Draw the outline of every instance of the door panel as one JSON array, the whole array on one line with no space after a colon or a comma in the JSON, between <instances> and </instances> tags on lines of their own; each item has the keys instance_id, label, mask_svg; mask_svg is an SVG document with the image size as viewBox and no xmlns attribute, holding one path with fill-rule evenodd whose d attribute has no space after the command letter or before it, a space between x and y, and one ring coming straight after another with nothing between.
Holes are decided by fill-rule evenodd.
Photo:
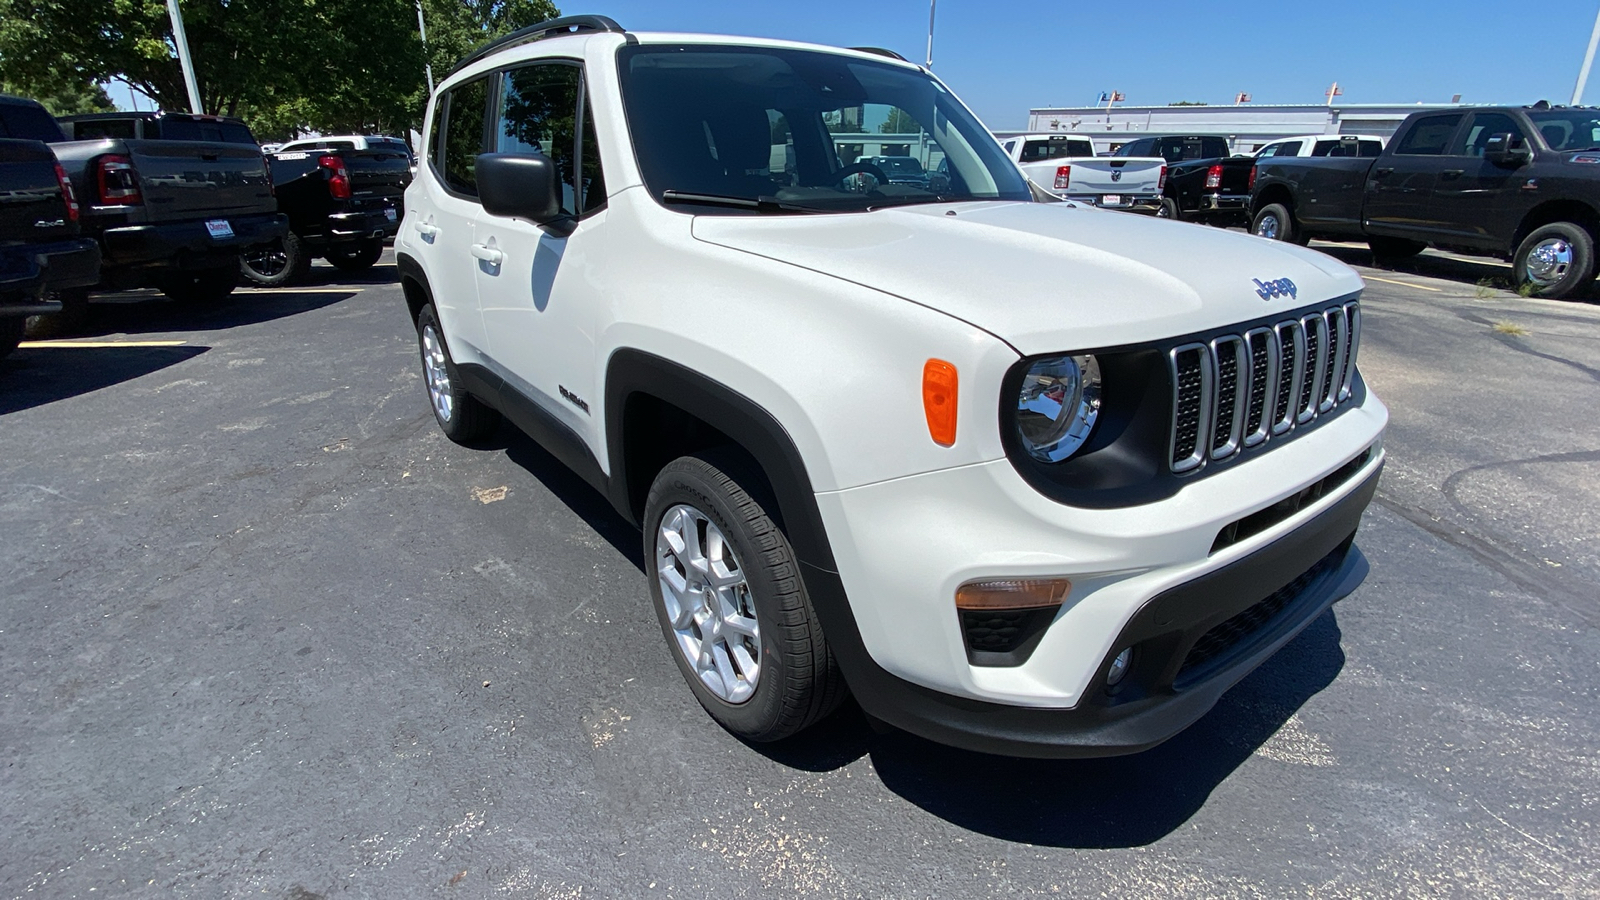
<instances>
[{"instance_id":1,"label":"door panel","mask_svg":"<svg viewBox=\"0 0 1600 900\"><path fill-rule=\"evenodd\" d=\"M1451 140L1463 117L1460 112L1421 117L1400 138L1394 152L1375 161L1367 183L1365 218L1375 232L1423 238L1442 227L1432 206L1432 194L1441 170L1460 167L1446 165Z\"/></svg>"},{"instance_id":2,"label":"door panel","mask_svg":"<svg viewBox=\"0 0 1600 900\"><path fill-rule=\"evenodd\" d=\"M1492 224L1503 218L1499 212L1518 202L1525 178L1520 169L1497 166L1482 158L1488 139L1495 134L1511 134L1515 140L1525 141L1523 130L1513 118L1503 113L1476 113L1459 133L1435 187L1433 197L1441 232L1450 240L1474 246L1498 246L1491 236Z\"/></svg>"},{"instance_id":3,"label":"door panel","mask_svg":"<svg viewBox=\"0 0 1600 900\"><path fill-rule=\"evenodd\" d=\"M445 103L439 142L430 150L431 209L406 220L404 227L416 230L418 251L432 284L434 302L450 342L452 353L458 361L472 361L486 349L487 341L472 270L476 267L471 251L474 240L474 220L481 212L474 173L477 155L482 152L489 79L485 78L455 86L441 102Z\"/></svg>"}]
</instances>

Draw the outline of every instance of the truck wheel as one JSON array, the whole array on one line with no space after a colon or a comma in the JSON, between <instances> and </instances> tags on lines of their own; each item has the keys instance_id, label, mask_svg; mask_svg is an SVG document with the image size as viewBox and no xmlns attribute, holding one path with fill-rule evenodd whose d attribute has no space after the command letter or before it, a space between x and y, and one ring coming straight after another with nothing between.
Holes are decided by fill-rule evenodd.
<instances>
[{"instance_id":1,"label":"truck wheel","mask_svg":"<svg viewBox=\"0 0 1600 900\"><path fill-rule=\"evenodd\" d=\"M1251 233L1269 239L1297 243L1303 245L1308 243L1308 239L1299 237L1291 214L1287 207L1279 203L1273 203L1265 206L1257 213L1252 223Z\"/></svg>"},{"instance_id":2,"label":"truck wheel","mask_svg":"<svg viewBox=\"0 0 1600 900\"><path fill-rule=\"evenodd\" d=\"M248 250L240 257L240 271L246 280L257 285L268 287L284 286L303 280L310 271L312 259L300 238L292 232L280 240Z\"/></svg>"},{"instance_id":3,"label":"truck wheel","mask_svg":"<svg viewBox=\"0 0 1600 900\"><path fill-rule=\"evenodd\" d=\"M356 243L341 244L328 247L324 257L329 263L345 272L359 272L370 268L380 257L384 248L382 241L374 238Z\"/></svg>"},{"instance_id":4,"label":"truck wheel","mask_svg":"<svg viewBox=\"0 0 1600 900\"><path fill-rule=\"evenodd\" d=\"M214 303L227 298L237 286L240 272L238 265L192 271L177 271L165 273L160 276L157 285L161 291L173 300L182 303Z\"/></svg>"},{"instance_id":5,"label":"truck wheel","mask_svg":"<svg viewBox=\"0 0 1600 900\"><path fill-rule=\"evenodd\" d=\"M468 443L490 434L499 426L499 413L468 392L451 356L432 304L424 307L418 317L417 325L419 345L430 402L437 423L448 438L457 443Z\"/></svg>"},{"instance_id":6,"label":"truck wheel","mask_svg":"<svg viewBox=\"0 0 1600 900\"><path fill-rule=\"evenodd\" d=\"M0 318L0 359L4 358L14 351L22 341L26 319L21 317Z\"/></svg>"},{"instance_id":7,"label":"truck wheel","mask_svg":"<svg viewBox=\"0 0 1600 900\"><path fill-rule=\"evenodd\" d=\"M1558 222L1535 229L1521 244L1514 257L1513 270L1514 281L1520 290L1527 290L1534 296L1556 299L1568 297L1583 288L1593 279L1595 272L1595 257L1594 242L1587 230L1573 223Z\"/></svg>"},{"instance_id":8,"label":"truck wheel","mask_svg":"<svg viewBox=\"0 0 1600 900\"><path fill-rule=\"evenodd\" d=\"M1401 261L1415 256L1428 246L1422 242L1396 238L1374 236L1368 239L1369 246L1375 259L1386 261Z\"/></svg>"},{"instance_id":9,"label":"truck wheel","mask_svg":"<svg viewBox=\"0 0 1600 900\"><path fill-rule=\"evenodd\" d=\"M1161 201L1158 209L1156 213L1157 218L1169 219L1175 221L1181 221L1181 212L1175 199L1168 197L1164 197Z\"/></svg>"},{"instance_id":10,"label":"truck wheel","mask_svg":"<svg viewBox=\"0 0 1600 900\"><path fill-rule=\"evenodd\" d=\"M697 699L716 721L738 737L757 742L776 741L795 734L830 713L844 699L845 686L808 597L791 544L764 507L744 486L760 484L736 455L713 452L674 460L655 479L648 496L644 521L644 548L652 600L674 659Z\"/></svg>"}]
</instances>

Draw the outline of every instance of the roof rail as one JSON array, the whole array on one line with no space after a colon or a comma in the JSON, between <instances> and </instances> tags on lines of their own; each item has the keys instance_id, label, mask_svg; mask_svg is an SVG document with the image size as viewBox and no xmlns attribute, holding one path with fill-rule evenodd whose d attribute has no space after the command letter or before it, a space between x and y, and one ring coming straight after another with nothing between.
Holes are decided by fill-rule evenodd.
<instances>
[{"instance_id":1,"label":"roof rail","mask_svg":"<svg viewBox=\"0 0 1600 900\"><path fill-rule=\"evenodd\" d=\"M552 37L592 32L625 34L626 30L611 18L597 15L578 15L547 20L517 30L483 44L461 60L446 74L446 78L463 68L499 50Z\"/></svg>"},{"instance_id":2,"label":"roof rail","mask_svg":"<svg viewBox=\"0 0 1600 900\"><path fill-rule=\"evenodd\" d=\"M876 47L863 46L847 48L854 51L884 56L901 61L909 61L900 54L894 51L888 49Z\"/></svg>"}]
</instances>

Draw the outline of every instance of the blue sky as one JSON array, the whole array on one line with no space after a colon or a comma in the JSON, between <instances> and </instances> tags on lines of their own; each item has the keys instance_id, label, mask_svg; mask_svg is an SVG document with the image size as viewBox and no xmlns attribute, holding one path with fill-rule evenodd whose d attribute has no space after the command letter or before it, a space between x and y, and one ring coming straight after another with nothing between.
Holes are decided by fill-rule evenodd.
<instances>
[{"instance_id":1,"label":"blue sky","mask_svg":"<svg viewBox=\"0 0 1600 900\"><path fill-rule=\"evenodd\" d=\"M1328 2L1180 3L1161 0L1085 3L1062 0L1028 4L939 0L933 66L991 128L1023 127L1030 106L1092 104L1103 90L1121 91L1128 105L1161 105L1180 100L1225 104L1243 90L1257 103L1322 103L1329 84L1338 81L1346 103L1448 102L1455 93L1470 103L1529 103L1542 98L1558 103L1569 100L1600 0L1546 0L1534 5L1477 0L1332 0ZM921 61L927 48L928 0L808 0L802 3L753 3L748 0L606 0L582 4L557 0L567 14L590 12L608 14L630 29L699 31L783 38L846 46L880 45ZM1584 99L1600 105L1600 76L1596 72ZM126 90L116 87L112 97L126 106Z\"/></svg>"}]
</instances>

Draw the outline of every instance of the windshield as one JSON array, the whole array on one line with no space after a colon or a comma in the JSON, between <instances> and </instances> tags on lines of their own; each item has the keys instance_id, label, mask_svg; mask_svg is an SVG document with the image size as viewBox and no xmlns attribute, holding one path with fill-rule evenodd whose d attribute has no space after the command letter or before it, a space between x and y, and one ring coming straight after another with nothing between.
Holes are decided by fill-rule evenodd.
<instances>
[{"instance_id":1,"label":"windshield","mask_svg":"<svg viewBox=\"0 0 1600 900\"><path fill-rule=\"evenodd\" d=\"M1600 114L1591 109L1568 109L1547 111L1532 111L1527 114L1548 146L1555 151L1571 151L1600 149Z\"/></svg>"},{"instance_id":2,"label":"windshield","mask_svg":"<svg viewBox=\"0 0 1600 900\"><path fill-rule=\"evenodd\" d=\"M918 70L822 52L779 48L696 45L635 45L618 51L623 97L642 174L648 190L661 202L681 201L684 196L737 199L741 205L696 207L697 212L749 211L762 199L779 201L761 205L761 211L854 211L915 203L979 200L1031 200L1026 181L988 133L941 84ZM948 178L910 183L890 181L890 175L925 172L931 168L949 172Z\"/></svg>"}]
</instances>

